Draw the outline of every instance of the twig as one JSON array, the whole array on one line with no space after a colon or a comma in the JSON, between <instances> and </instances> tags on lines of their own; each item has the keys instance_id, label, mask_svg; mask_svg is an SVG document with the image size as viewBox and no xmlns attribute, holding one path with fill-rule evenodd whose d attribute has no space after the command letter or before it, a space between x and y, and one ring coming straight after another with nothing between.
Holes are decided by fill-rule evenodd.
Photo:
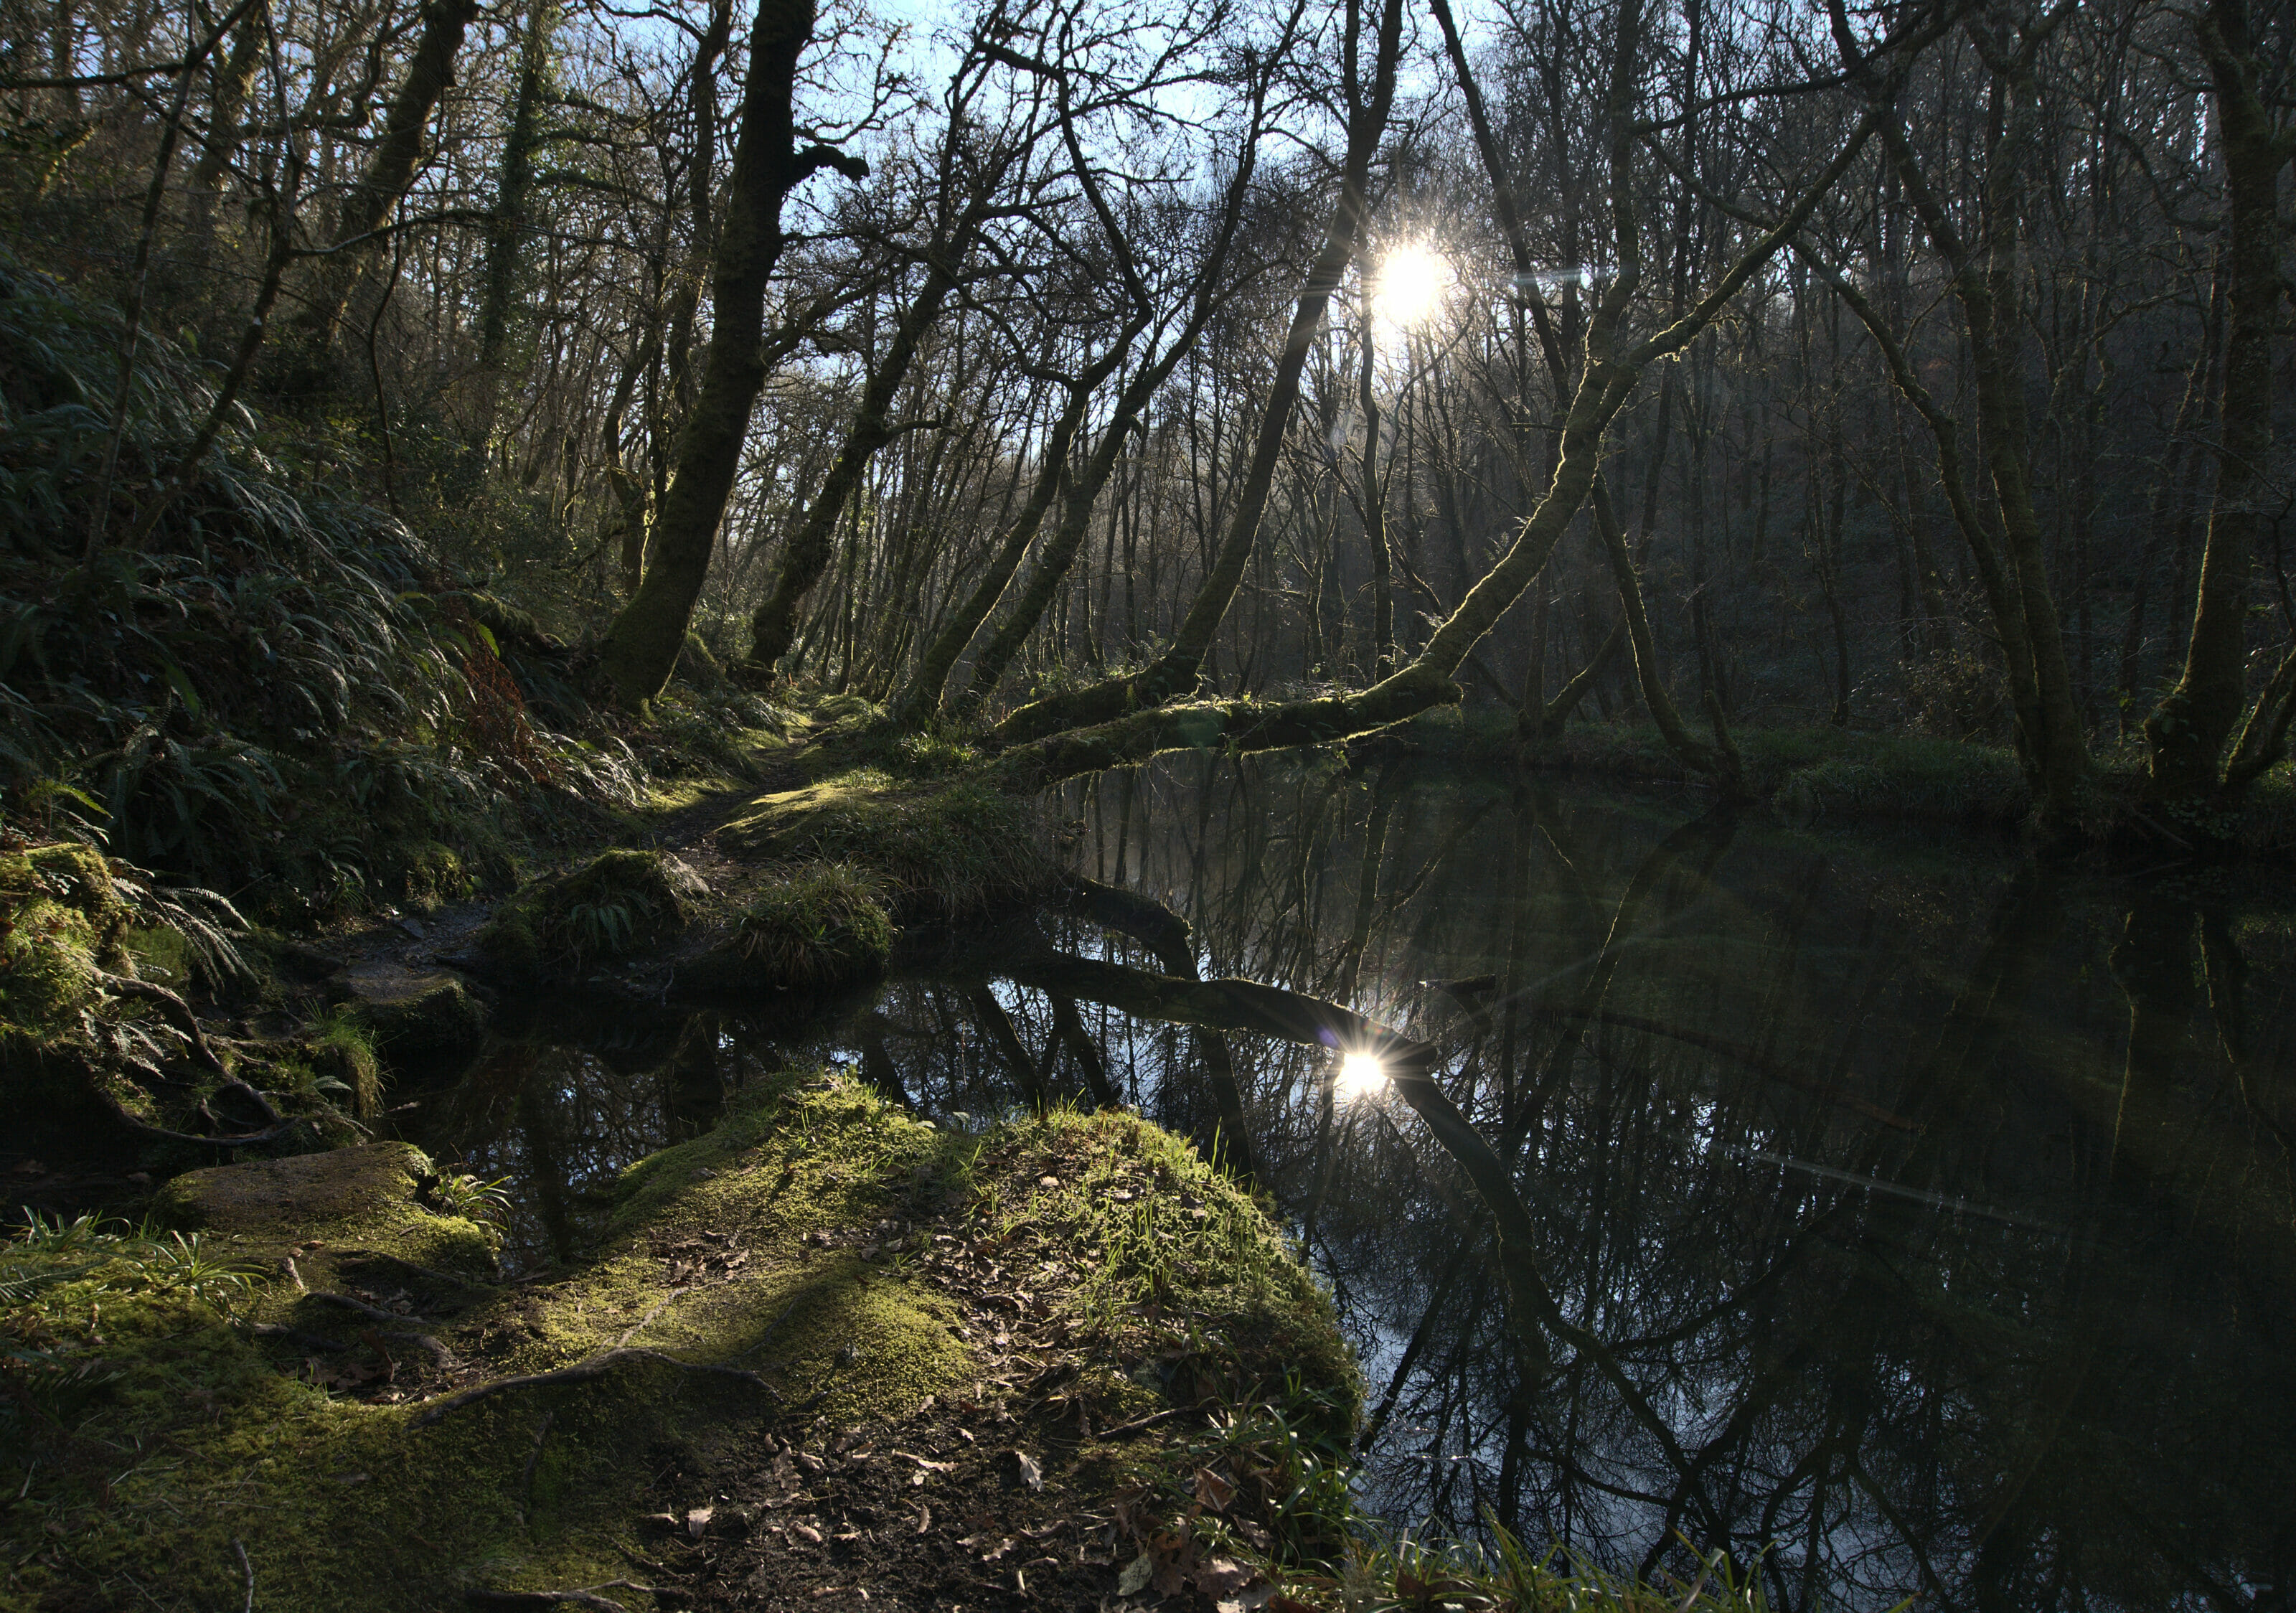
<instances>
[{"instance_id":1,"label":"twig","mask_svg":"<svg viewBox=\"0 0 2296 1613\"><path fill-rule=\"evenodd\" d=\"M798 1297L792 1298L763 1331L756 1340L732 1357L733 1361L739 1361L758 1349L796 1306L804 1295L800 1293Z\"/></svg>"},{"instance_id":2,"label":"twig","mask_svg":"<svg viewBox=\"0 0 2296 1613\"><path fill-rule=\"evenodd\" d=\"M255 1578L250 1561L242 1542L235 1537L232 1543L245 1576L246 1585L246 1594L244 1603L245 1613L252 1613L255 1595Z\"/></svg>"},{"instance_id":3,"label":"twig","mask_svg":"<svg viewBox=\"0 0 2296 1613\"><path fill-rule=\"evenodd\" d=\"M476 1590L467 1593L469 1601L480 1608L542 1608L569 1603L618 1613L628 1613L623 1603L595 1593L596 1589L622 1588L655 1595L656 1588L619 1579L594 1588L549 1590L525 1592Z\"/></svg>"},{"instance_id":4,"label":"twig","mask_svg":"<svg viewBox=\"0 0 2296 1613\"><path fill-rule=\"evenodd\" d=\"M1101 1430L1096 1438L1108 1439L1141 1431L1159 1422L1194 1408L1172 1406L1125 1423Z\"/></svg>"},{"instance_id":5,"label":"twig","mask_svg":"<svg viewBox=\"0 0 2296 1613\"><path fill-rule=\"evenodd\" d=\"M680 1297L693 1290L692 1287L675 1288L617 1339L617 1347L627 1346L631 1339L643 1330Z\"/></svg>"},{"instance_id":6,"label":"twig","mask_svg":"<svg viewBox=\"0 0 2296 1613\"><path fill-rule=\"evenodd\" d=\"M450 1412L489 1396L518 1388L553 1386L596 1380L623 1362L642 1359L660 1361L685 1371L728 1377L748 1382L777 1402L782 1396L758 1373L733 1367L679 1360L661 1351L641 1347L616 1347L565 1368L492 1380L461 1390L432 1403L413 1419L410 1427L430 1427Z\"/></svg>"},{"instance_id":7,"label":"twig","mask_svg":"<svg viewBox=\"0 0 2296 1613\"><path fill-rule=\"evenodd\" d=\"M531 1450L524 1469L521 1481L521 1521L525 1523L530 1515L532 1488L547 1436L554 1418L554 1411L545 1410L533 1437Z\"/></svg>"}]
</instances>

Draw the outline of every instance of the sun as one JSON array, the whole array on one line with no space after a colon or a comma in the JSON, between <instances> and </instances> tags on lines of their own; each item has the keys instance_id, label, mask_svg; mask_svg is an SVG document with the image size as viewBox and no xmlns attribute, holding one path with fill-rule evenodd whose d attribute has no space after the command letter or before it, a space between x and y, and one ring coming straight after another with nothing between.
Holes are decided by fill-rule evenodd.
<instances>
[{"instance_id":1,"label":"sun","mask_svg":"<svg viewBox=\"0 0 2296 1613\"><path fill-rule=\"evenodd\" d=\"M1382 262L1376 277L1373 305L1382 322L1399 329L1411 327L1438 312L1457 282L1454 267L1447 258L1422 242L1396 247Z\"/></svg>"},{"instance_id":2,"label":"sun","mask_svg":"<svg viewBox=\"0 0 2296 1613\"><path fill-rule=\"evenodd\" d=\"M1374 1053L1359 1050L1344 1052L1335 1078L1334 1092L1340 1102L1346 1104L1379 1095L1388 1087L1390 1077L1382 1060Z\"/></svg>"}]
</instances>

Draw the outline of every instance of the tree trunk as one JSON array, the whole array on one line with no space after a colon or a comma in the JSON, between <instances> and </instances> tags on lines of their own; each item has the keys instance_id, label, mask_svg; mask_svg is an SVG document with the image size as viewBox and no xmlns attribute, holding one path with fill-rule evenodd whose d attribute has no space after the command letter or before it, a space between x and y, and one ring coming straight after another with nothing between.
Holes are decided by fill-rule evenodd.
<instances>
[{"instance_id":1,"label":"tree trunk","mask_svg":"<svg viewBox=\"0 0 2296 1613\"><path fill-rule=\"evenodd\" d=\"M771 676L794 639L797 610L829 564L836 524L874 454L895 436L891 405L921 344L955 284L982 208L976 204L945 248L933 254L923 285L897 325L888 353L867 381L841 450L802 522L787 541L775 590L753 612L748 663L753 671Z\"/></svg>"},{"instance_id":2,"label":"tree trunk","mask_svg":"<svg viewBox=\"0 0 2296 1613\"><path fill-rule=\"evenodd\" d=\"M793 149L793 96L798 60L813 36L814 0L758 0L726 210L714 263L714 323L700 397L679 438L676 467L660 508L645 578L608 632L601 650L601 665L624 705L641 708L660 692L676 665L694 603L700 594L766 367L762 347L766 292L783 244L780 211L788 190L830 157L817 150L801 156ZM856 160L839 158L832 163L851 176L866 173Z\"/></svg>"},{"instance_id":3,"label":"tree trunk","mask_svg":"<svg viewBox=\"0 0 2296 1613\"><path fill-rule=\"evenodd\" d=\"M473 445L482 454L489 446L518 289L519 270L535 180L534 160L541 143L541 123L558 19L556 0L533 0L520 57L519 77L502 153L495 201L488 223L481 274L481 299L478 320L480 410Z\"/></svg>"},{"instance_id":4,"label":"tree trunk","mask_svg":"<svg viewBox=\"0 0 2296 1613\"><path fill-rule=\"evenodd\" d=\"M1066 727L1108 720L1136 707L1158 705L1193 688L1214 635L1241 584L1267 504L1308 357L1323 327L1326 307L1356 250L1363 225L1371 163L1385 129L1393 94L1401 36L1403 0L1382 0L1368 98L1351 106L1340 192L1325 239L1304 281L1279 360L1248 469L1222 541L1168 651L1135 679L1111 681L1022 708L998 728L1007 741L1028 740ZM1351 67L1356 41L1349 39Z\"/></svg>"},{"instance_id":5,"label":"tree trunk","mask_svg":"<svg viewBox=\"0 0 2296 1613\"><path fill-rule=\"evenodd\" d=\"M1001 545L975 588L946 624L925 653L896 707L896 718L911 722L939 711L950 670L1008 588L1062 484L1070 446L1083 422L1093 391L1117 368L1145 323L1136 318L1122 336L1069 384L1069 398L1044 447L1038 474L1029 500L1009 525Z\"/></svg>"},{"instance_id":6,"label":"tree trunk","mask_svg":"<svg viewBox=\"0 0 2296 1613\"><path fill-rule=\"evenodd\" d=\"M330 254L321 261L301 323L308 336L322 352L331 345L372 251L368 238L381 230L412 184L424 155L424 135L438 103L453 80L453 66L469 25L481 10L478 0L427 0L422 9L423 29L388 114L383 133L360 177L345 200L338 217Z\"/></svg>"},{"instance_id":7,"label":"tree trunk","mask_svg":"<svg viewBox=\"0 0 2296 1613\"><path fill-rule=\"evenodd\" d=\"M2259 710L2265 731L2243 735L2243 777L2219 777L2219 759L2244 706L2248 576L2269 520L2263 507L2270 491L2268 461L2273 441L2273 341L2282 287L2276 195L2279 173L2291 159L2292 136L2276 131L2257 89L2259 65L2243 0L2211 0L2194 26L2210 73L2226 179L2229 242L2224 378L2219 407L2218 474L2202 563L2200 585L2182 677L2143 725L2150 751L2146 798L2155 806L2193 811L2211 804L2228 785L2236 791L2264 769L2252 765L2261 744L2276 756L2285 733L2286 716Z\"/></svg>"}]
</instances>

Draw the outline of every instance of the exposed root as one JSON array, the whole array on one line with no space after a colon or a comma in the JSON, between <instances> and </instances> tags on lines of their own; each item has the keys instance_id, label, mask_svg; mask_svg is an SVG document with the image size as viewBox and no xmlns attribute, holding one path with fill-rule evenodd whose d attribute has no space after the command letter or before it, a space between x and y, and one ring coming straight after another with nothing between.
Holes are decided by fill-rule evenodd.
<instances>
[{"instance_id":1,"label":"exposed root","mask_svg":"<svg viewBox=\"0 0 2296 1613\"><path fill-rule=\"evenodd\" d=\"M485 1281L429 1267L389 1251L363 1249L346 1249L339 1251L339 1257L345 1260L381 1260L425 1278L473 1290L491 1291L496 1285Z\"/></svg>"},{"instance_id":2,"label":"exposed root","mask_svg":"<svg viewBox=\"0 0 2296 1613\"><path fill-rule=\"evenodd\" d=\"M681 1360L661 1351L642 1347L617 1347L565 1368L492 1380L458 1391L429 1404L413 1419L410 1426L419 1429L431 1426L449 1413L487 1397L515 1389L560 1385L596 1380L626 1361L656 1360L687 1371L727 1377L749 1383L778 1403L782 1396L758 1373L742 1369Z\"/></svg>"},{"instance_id":3,"label":"exposed root","mask_svg":"<svg viewBox=\"0 0 2296 1613\"><path fill-rule=\"evenodd\" d=\"M246 1324L250 1334L258 1338L278 1339L304 1349L331 1354L344 1354L355 1347L351 1343L275 1323L256 1322Z\"/></svg>"},{"instance_id":4,"label":"exposed root","mask_svg":"<svg viewBox=\"0 0 2296 1613\"><path fill-rule=\"evenodd\" d=\"M150 1002L159 1006L165 1019L187 1038L196 1060L213 1073L228 1077L230 1072L214 1051L193 1011L179 995L154 982L95 970L94 982L116 995Z\"/></svg>"},{"instance_id":5,"label":"exposed root","mask_svg":"<svg viewBox=\"0 0 2296 1613\"><path fill-rule=\"evenodd\" d=\"M272 1142L291 1130L296 1122L285 1119L256 1132L233 1135L201 1135L157 1126L137 1118L100 1085L91 1082L90 1088L99 1101L106 1108L119 1124L138 1135L154 1140L231 1148L251 1146Z\"/></svg>"}]
</instances>

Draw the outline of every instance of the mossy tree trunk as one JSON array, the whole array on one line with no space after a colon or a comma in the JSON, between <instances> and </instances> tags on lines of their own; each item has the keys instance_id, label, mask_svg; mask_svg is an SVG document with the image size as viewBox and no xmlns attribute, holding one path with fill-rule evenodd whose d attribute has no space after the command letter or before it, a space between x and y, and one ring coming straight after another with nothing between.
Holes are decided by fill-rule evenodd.
<instances>
[{"instance_id":1,"label":"mossy tree trunk","mask_svg":"<svg viewBox=\"0 0 2296 1613\"><path fill-rule=\"evenodd\" d=\"M2270 525L2274 343L2284 289L2277 198L2279 176L2296 151L2296 129L2277 127L2258 89L2260 62L2244 0L2212 0L2193 20L2209 69L2226 184L2228 280L2216 487L2203 552L2198 595L2181 678L2143 725L2149 749L2148 802L2190 814L2238 793L2281 756L2296 694L2296 651L2284 661L2251 712L2227 766L2218 767L2245 702L2249 576Z\"/></svg>"},{"instance_id":2,"label":"mossy tree trunk","mask_svg":"<svg viewBox=\"0 0 2296 1613\"><path fill-rule=\"evenodd\" d=\"M486 227L478 319L480 411L473 432L472 449L482 457L490 448L518 292L523 246L533 227L529 216L536 189L535 160L543 143L542 119L549 88L559 12L556 0L531 0L520 54L519 73L497 174L496 197Z\"/></svg>"},{"instance_id":3,"label":"mossy tree trunk","mask_svg":"<svg viewBox=\"0 0 2296 1613\"><path fill-rule=\"evenodd\" d=\"M1964 527L1985 579L1987 593L2006 658L2022 756L2042 798L2041 820L2052 832L2070 833L2085 815L2092 768L2057 612L2046 573L2045 537L2032 492L2030 438L2021 364L2019 269L2025 160L2038 143L2034 60L2070 8L2060 8L2009 49L1987 46L1993 70L1994 116L1988 129L1979 238L1968 240L1923 170L1894 109L1883 121L1890 159L1907 200L1950 273L1950 284L1964 314L1980 429L1980 450L1996 497L1999 544L1979 541L1977 526Z\"/></svg>"},{"instance_id":4,"label":"mossy tree trunk","mask_svg":"<svg viewBox=\"0 0 2296 1613\"><path fill-rule=\"evenodd\" d=\"M230 53L217 67L211 87L207 133L187 187L189 209L184 256L195 273L205 273L213 250L217 201L232 160L241 144L239 121L264 60L265 31L258 19L251 16L242 21L234 36Z\"/></svg>"},{"instance_id":5,"label":"mossy tree trunk","mask_svg":"<svg viewBox=\"0 0 2296 1613\"><path fill-rule=\"evenodd\" d=\"M858 178L868 171L859 160L816 145L800 151L794 145L793 97L798 61L812 37L816 16L813 0L759 0L753 25L739 129L714 263L714 324L697 404L679 437L676 463L650 540L651 557L644 579L606 635L600 664L623 704L639 708L660 692L675 666L704 579L767 365L763 345L766 292L784 242L780 209L790 189L824 165Z\"/></svg>"}]
</instances>

